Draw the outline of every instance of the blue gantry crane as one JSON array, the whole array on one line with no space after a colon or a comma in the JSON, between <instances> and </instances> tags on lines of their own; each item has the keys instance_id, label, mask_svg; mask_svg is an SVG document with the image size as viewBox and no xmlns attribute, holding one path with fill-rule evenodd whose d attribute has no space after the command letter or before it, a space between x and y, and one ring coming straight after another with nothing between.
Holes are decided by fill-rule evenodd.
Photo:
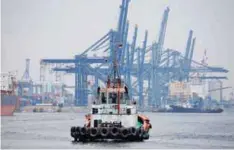
<instances>
[{"instance_id":1,"label":"blue gantry crane","mask_svg":"<svg viewBox=\"0 0 234 150\"><path fill-rule=\"evenodd\" d=\"M117 28L116 30L111 29L107 33L88 48L82 53L78 55L75 55L73 59L41 59L41 65L60 64L60 67L53 68L54 71L62 71L75 74L75 105L84 106L88 104L88 95L93 94L88 87L88 78L91 76L95 78L94 89L104 81L105 83L110 70L109 68L112 63L114 55L114 49L118 49L117 53L118 67L120 67L120 73L129 88L130 97L138 100L139 106L144 106L145 99L148 99L148 106L158 106L162 105L163 100L168 94L168 84L172 81L185 81L194 78L193 73L203 72L221 72L226 73L229 71L220 67L214 67L206 66L193 60L193 56L196 39L193 35L193 31L189 30L189 35L186 46L184 55L176 50L168 48L165 48L164 44L166 33L167 23L170 9L167 7L164 11L157 42L152 43L152 45L147 45L148 32L146 29L143 45L137 47L138 26L135 26L133 38L131 42L127 41L128 37L129 21L127 20L128 8L130 0L122 0ZM226 76L204 76L199 79L226 79ZM150 54L151 58L147 63L145 56ZM97 54L104 54L101 56L89 56L96 53Z\"/></svg>"},{"instance_id":2,"label":"blue gantry crane","mask_svg":"<svg viewBox=\"0 0 234 150\"><path fill-rule=\"evenodd\" d=\"M91 75L95 76L95 85L97 86L99 80L105 81L106 79L106 74L103 74L105 73L98 71L103 67L104 67L109 64L112 60L114 55L112 55L114 52L114 47L118 47L117 60L120 61L124 58L127 41L126 43L128 32L128 24L127 19L128 7L130 0L122 0L122 4L120 8L120 15L117 30L111 30L99 40L92 45L81 54L80 55L76 55L74 59L43 59L41 60L41 64L73 64L76 66L69 68L65 68L63 69L55 68L54 71L65 71L71 73L75 73L75 97L76 101L75 104L78 105L87 105L88 94L87 87L87 80L89 75ZM96 57L90 58L92 57L87 57L88 52L100 50L100 46L102 50L102 52L107 52L110 54L106 57L102 57L100 58ZM103 45L109 45L104 49L103 50ZM92 64L96 64L95 65L99 64L99 66L97 66L93 67Z\"/></svg>"},{"instance_id":3,"label":"blue gantry crane","mask_svg":"<svg viewBox=\"0 0 234 150\"><path fill-rule=\"evenodd\" d=\"M31 97L33 93L33 83L32 79L30 75L30 59L26 59L26 65L24 73L20 81L18 81L18 95L22 98L23 98L27 99Z\"/></svg>"}]
</instances>

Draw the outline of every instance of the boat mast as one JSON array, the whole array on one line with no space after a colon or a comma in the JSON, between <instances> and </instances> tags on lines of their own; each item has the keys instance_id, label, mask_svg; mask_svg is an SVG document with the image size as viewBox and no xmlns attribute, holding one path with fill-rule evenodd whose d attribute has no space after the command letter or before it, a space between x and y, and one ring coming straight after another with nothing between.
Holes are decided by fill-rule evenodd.
<instances>
[{"instance_id":1,"label":"boat mast","mask_svg":"<svg viewBox=\"0 0 234 150\"><path fill-rule=\"evenodd\" d=\"M111 32L112 34L113 39L112 54L112 58L113 58L112 62L111 73L109 77L108 75L107 88L110 88L111 81L113 85L113 88L117 88L118 93L117 91L118 115L120 112L120 93L119 88L121 88L121 76L119 70L119 63L118 61L120 60L122 52L124 47L123 44L124 34L127 24L127 19L128 7L130 0L122 0L122 3L120 7L120 14L118 23L117 32Z\"/></svg>"},{"instance_id":2,"label":"boat mast","mask_svg":"<svg viewBox=\"0 0 234 150\"><path fill-rule=\"evenodd\" d=\"M114 48L113 59L112 64L113 68L112 66L112 73L114 74L109 75L112 77L111 81L109 77L108 79L107 86L107 88L110 88L110 82L111 84L110 80L111 82L112 80L113 88L117 88L117 102L118 114L120 114L120 93L119 88L121 88L121 77L119 71L119 65L117 57L117 53L118 55L117 50L119 50L120 51L122 47L122 44L114 43L116 44Z\"/></svg>"}]
</instances>

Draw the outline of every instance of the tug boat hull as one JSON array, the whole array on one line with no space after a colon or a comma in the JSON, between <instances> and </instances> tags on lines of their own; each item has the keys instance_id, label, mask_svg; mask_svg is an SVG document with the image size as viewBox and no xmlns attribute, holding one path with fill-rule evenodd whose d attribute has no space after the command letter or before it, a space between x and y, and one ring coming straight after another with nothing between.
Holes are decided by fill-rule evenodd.
<instances>
[{"instance_id":1,"label":"tug boat hull","mask_svg":"<svg viewBox=\"0 0 234 150\"><path fill-rule=\"evenodd\" d=\"M148 139L149 139L149 135L147 131L146 131L142 128L128 127L130 128L118 127L104 127L90 128L82 127L76 126L78 127L72 127L71 130L71 135L74 139L74 141L86 142L87 141L93 141L107 139L117 140L132 141L142 141Z\"/></svg>"},{"instance_id":2,"label":"tug boat hull","mask_svg":"<svg viewBox=\"0 0 234 150\"><path fill-rule=\"evenodd\" d=\"M106 121L102 123L98 122L99 117L89 114L90 115L86 115L86 123L83 127L81 126L75 126L71 127L71 137L73 137L75 142L76 141L84 142L89 141L93 141L107 139L117 140L132 141L141 141L149 139L149 131L152 127L147 117L143 115L123 115L119 116L119 119L117 119L111 115L109 116L112 118L117 120L121 120L118 122L119 121L108 122L104 119L101 121ZM127 123L122 120L126 120L125 119L129 120L129 124L125 124ZM132 123L136 125L137 126L131 126L130 124ZM101 117L105 118L105 114ZM94 121L94 125L90 122ZM131 121L131 116L134 121ZM97 118L94 120L91 119ZM118 115L115 116L118 117Z\"/></svg>"}]
</instances>

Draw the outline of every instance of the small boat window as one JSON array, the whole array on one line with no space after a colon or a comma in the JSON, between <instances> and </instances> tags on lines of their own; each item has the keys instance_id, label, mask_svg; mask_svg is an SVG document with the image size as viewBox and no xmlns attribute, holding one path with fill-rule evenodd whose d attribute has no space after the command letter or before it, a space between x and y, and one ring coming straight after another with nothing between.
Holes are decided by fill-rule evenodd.
<instances>
[{"instance_id":1,"label":"small boat window","mask_svg":"<svg viewBox=\"0 0 234 150\"><path fill-rule=\"evenodd\" d=\"M112 104L116 104L117 102L117 93L116 93L112 92L114 93L109 93L109 103Z\"/></svg>"},{"instance_id":2,"label":"small boat window","mask_svg":"<svg viewBox=\"0 0 234 150\"><path fill-rule=\"evenodd\" d=\"M102 92L101 95L101 100L102 104L106 104L106 96L104 92Z\"/></svg>"},{"instance_id":3,"label":"small boat window","mask_svg":"<svg viewBox=\"0 0 234 150\"><path fill-rule=\"evenodd\" d=\"M124 94L125 93L119 93L121 94L120 99L121 97L121 104L126 104L126 98Z\"/></svg>"}]
</instances>

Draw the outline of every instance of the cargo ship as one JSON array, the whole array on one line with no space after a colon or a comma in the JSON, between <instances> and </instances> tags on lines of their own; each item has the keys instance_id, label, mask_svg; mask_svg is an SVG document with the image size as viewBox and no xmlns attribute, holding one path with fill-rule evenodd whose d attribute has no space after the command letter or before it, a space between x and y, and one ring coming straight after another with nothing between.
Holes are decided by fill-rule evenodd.
<instances>
[{"instance_id":1,"label":"cargo ship","mask_svg":"<svg viewBox=\"0 0 234 150\"><path fill-rule=\"evenodd\" d=\"M161 106L155 107L151 109L151 112L156 112L161 113L159 112L180 113L222 113L224 110L221 108L220 108L218 104L214 104L211 99L204 99L200 97L197 99L193 99L185 101L180 101L172 100L175 102L169 102L171 103L163 107ZM148 110L150 110L149 108Z\"/></svg>"},{"instance_id":2,"label":"cargo ship","mask_svg":"<svg viewBox=\"0 0 234 150\"><path fill-rule=\"evenodd\" d=\"M165 106L166 105L170 107L160 106L162 105L160 105L155 108L153 108L152 112L163 112L184 113L220 113L224 111L221 107L220 109L218 103L213 101L211 97L209 92L210 86L209 82L195 82L196 80L195 81L183 82L178 81L172 82L169 85L169 92L168 99L167 99L163 101Z\"/></svg>"},{"instance_id":3,"label":"cargo ship","mask_svg":"<svg viewBox=\"0 0 234 150\"><path fill-rule=\"evenodd\" d=\"M169 112L185 113L219 113L223 112L223 109L219 108L215 109L204 109L191 107L191 108L181 106L175 105L170 105L171 109L172 108Z\"/></svg>"},{"instance_id":4,"label":"cargo ship","mask_svg":"<svg viewBox=\"0 0 234 150\"><path fill-rule=\"evenodd\" d=\"M170 109L162 108L154 109L150 112L165 113L165 112L172 113L222 113L223 111L223 109L221 108L209 108L211 109L205 108L207 109L202 108L186 107L178 105L170 105Z\"/></svg>"},{"instance_id":5,"label":"cargo ship","mask_svg":"<svg viewBox=\"0 0 234 150\"><path fill-rule=\"evenodd\" d=\"M12 116L17 107L18 99L19 98L15 95L14 95L9 91L1 90L1 116Z\"/></svg>"},{"instance_id":6,"label":"cargo ship","mask_svg":"<svg viewBox=\"0 0 234 150\"><path fill-rule=\"evenodd\" d=\"M19 101L18 97L15 93L14 88L15 90L16 86L15 78L11 76L5 74L1 74L1 104L1 108L0 113L1 111L1 116L12 116L17 108L18 104L19 106ZM9 80L10 82L10 83L8 82Z\"/></svg>"}]
</instances>

